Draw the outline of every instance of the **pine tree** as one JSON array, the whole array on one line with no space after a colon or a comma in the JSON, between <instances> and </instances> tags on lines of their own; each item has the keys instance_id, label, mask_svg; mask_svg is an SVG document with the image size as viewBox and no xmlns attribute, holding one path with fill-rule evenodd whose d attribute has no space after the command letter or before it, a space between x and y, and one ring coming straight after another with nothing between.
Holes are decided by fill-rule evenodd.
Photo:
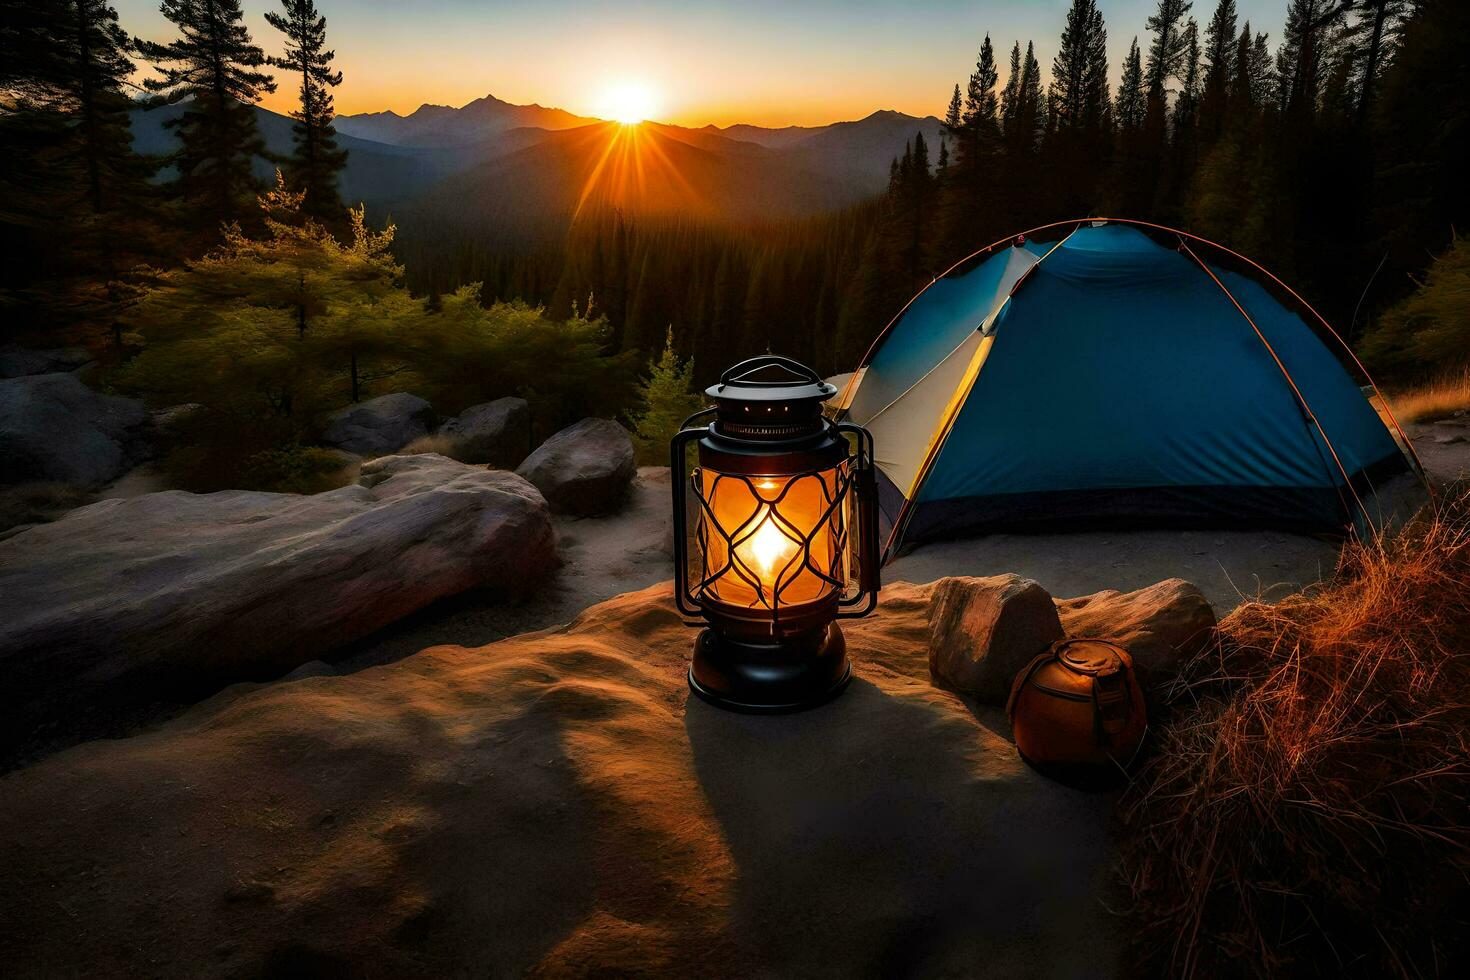
<instances>
[{"instance_id":1,"label":"pine tree","mask_svg":"<svg viewBox=\"0 0 1470 980\"><path fill-rule=\"evenodd\" d=\"M124 91L135 66L128 56L134 45L118 22L116 11L103 0L75 0L66 4L71 22L60 41L67 70L57 84L58 108L75 120L75 157L84 175L87 207L95 215L136 205L145 192L144 183L154 168L133 150L128 113L134 106Z\"/></svg>"},{"instance_id":2,"label":"pine tree","mask_svg":"<svg viewBox=\"0 0 1470 980\"><path fill-rule=\"evenodd\" d=\"M189 466L188 485L238 486L239 457L284 446L304 438L318 414L363 395L363 384L405 370L421 309L402 286L402 270L388 253L392 232L369 232L360 211L355 213L353 242L344 246L301 212L303 192L289 190L281 180L257 199L264 238L249 238L234 224L226 226L223 243L209 254L166 273L138 304L132 325L143 349L116 380L120 386L166 404L184 401L203 405L204 427L197 434L200 467ZM209 474L204 462L221 467L222 477Z\"/></svg>"},{"instance_id":3,"label":"pine tree","mask_svg":"<svg viewBox=\"0 0 1470 980\"><path fill-rule=\"evenodd\" d=\"M1183 207L1186 193L1198 164L1199 143L1198 117L1201 94L1201 55L1196 22L1191 17L1184 27L1185 52L1181 66L1180 87L1172 112L1171 139L1160 192L1156 199L1158 215L1167 220L1176 221Z\"/></svg>"},{"instance_id":4,"label":"pine tree","mask_svg":"<svg viewBox=\"0 0 1470 980\"><path fill-rule=\"evenodd\" d=\"M1237 132L1243 131L1254 119L1268 95L1267 89L1269 78L1269 55L1264 34L1253 35L1248 20L1242 27L1233 61L1233 68L1227 100L1227 126Z\"/></svg>"},{"instance_id":5,"label":"pine tree","mask_svg":"<svg viewBox=\"0 0 1470 980\"><path fill-rule=\"evenodd\" d=\"M8 280L44 279L45 285L10 297L28 307L26 318L32 325L104 327L118 344L121 315L135 294L135 265L156 258L167 237L153 220L151 177L156 165L133 150L128 112L134 106L124 90L135 67L129 56L133 46L111 6L102 0L45 0L1 7L5 28L4 109L0 111L0 184L5 190L5 205L0 208L0 243L13 259Z\"/></svg>"},{"instance_id":6,"label":"pine tree","mask_svg":"<svg viewBox=\"0 0 1470 980\"><path fill-rule=\"evenodd\" d=\"M1257 107L1261 106L1265 103L1272 81L1272 63L1267 34L1259 31L1255 36L1250 49L1250 57L1246 65Z\"/></svg>"},{"instance_id":7,"label":"pine tree","mask_svg":"<svg viewBox=\"0 0 1470 980\"><path fill-rule=\"evenodd\" d=\"M933 276L930 259L933 242L930 234L933 216L934 179L931 173L927 143L921 131L916 133L904 190L904 208L908 214L907 220L910 228L905 254L908 274L914 282Z\"/></svg>"},{"instance_id":8,"label":"pine tree","mask_svg":"<svg viewBox=\"0 0 1470 980\"><path fill-rule=\"evenodd\" d=\"M299 78L299 107L292 111L294 152L284 163L286 177L291 185L305 191L304 212L329 225L341 224L345 212L337 190L338 176L347 159L346 151L339 149L335 140L333 97L330 90L343 81L342 72L330 70L335 52L326 49L326 20L316 9L314 0L282 0L285 16L271 11L264 14L268 23L286 36L286 56L267 58L269 64L293 73Z\"/></svg>"},{"instance_id":9,"label":"pine tree","mask_svg":"<svg viewBox=\"0 0 1470 980\"><path fill-rule=\"evenodd\" d=\"M1056 98L1057 130L1091 133L1099 129L1109 100L1106 53L1107 34L1095 0L1074 0L1069 9L1059 48L1052 67L1052 92Z\"/></svg>"},{"instance_id":10,"label":"pine tree","mask_svg":"<svg viewBox=\"0 0 1470 980\"><path fill-rule=\"evenodd\" d=\"M977 206L981 196L989 192L990 160L996 149L999 137L996 85L998 79L991 40L987 33L977 56L976 66L968 80L959 134L955 142L955 157L948 199L942 204L943 222L939 236L939 251L946 255L966 244L964 228L968 214Z\"/></svg>"},{"instance_id":11,"label":"pine tree","mask_svg":"<svg viewBox=\"0 0 1470 980\"><path fill-rule=\"evenodd\" d=\"M1470 184L1463 175L1470 172L1470 116L1459 109L1470 86L1470 60L1465 57L1465 37L1470 37L1470 6L1456 0L1423 0L1405 24L1397 52L1383 74L1371 118L1375 135L1373 210L1378 233L1392 249L1391 264L1405 274L1423 268L1425 249L1436 250L1447 245L1452 231L1470 228Z\"/></svg>"},{"instance_id":12,"label":"pine tree","mask_svg":"<svg viewBox=\"0 0 1470 980\"><path fill-rule=\"evenodd\" d=\"M958 134L962 125L963 119L962 100L959 83L955 83L953 94L947 109L945 117L945 124L947 131L951 134Z\"/></svg>"},{"instance_id":13,"label":"pine tree","mask_svg":"<svg viewBox=\"0 0 1470 980\"><path fill-rule=\"evenodd\" d=\"M1006 84L1000 95L999 106L1000 125L1002 133L1008 136L1015 131L1015 118L1020 95L1020 87L1022 70L1021 63L1021 50L1018 41L1014 43L1010 58L1010 67Z\"/></svg>"},{"instance_id":14,"label":"pine tree","mask_svg":"<svg viewBox=\"0 0 1470 980\"><path fill-rule=\"evenodd\" d=\"M178 172L172 188L188 210L207 229L248 216L259 185L252 172L253 159L267 152L256 126L254 106L262 95L276 90L271 76L256 70L266 62L265 54L252 42L238 0L163 0L160 11L177 26L181 36L165 45L146 43L143 50L158 63L161 77L145 79L144 86L170 104L188 100L181 115L164 124L177 132L180 146L167 160Z\"/></svg>"},{"instance_id":15,"label":"pine tree","mask_svg":"<svg viewBox=\"0 0 1470 980\"><path fill-rule=\"evenodd\" d=\"M1109 180L1110 186L1111 212L1148 218L1152 212L1152 203L1157 183L1157 173L1150 168L1156 157L1155 149L1163 135L1149 127L1153 107L1158 103L1149 97L1145 82L1140 48L1136 36L1125 59L1115 111L1118 128L1117 147Z\"/></svg>"},{"instance_id":16,"label":"pine tree","mask_svg":"<svg viewBox=\"0 0 1470 980\"><path fill-rule=\"evenodd\" d=\"M1185 52L1182 65L1181 86L1174 108L1175 129L1176 141L1181 139L1180 129L1188 129L1190 138L1196 122L1201 96L1200 82L1201 56L1196 22L1190 18L1184 29Z\"/></svg>"},{"instance_id":17,"label":"pine tree","mask_svg":"<svg viewBox=\"0 0 1470 980\"><path fill-rule=\"evenodd\" d=\"M1066 217L1096 212L1102 206L1098 194L1099 174L1108 167L1111 156L1112 133L1108 124L1110 100L1105 26L1095 0L1073 0L1052 67L1052 81L1048 94L1048 123L1043 155L1051 164L1047 169L1050 185L1048 196L1056 208L1047 216Z\"/></svg>"},{"instance_id":18,"label":"pine tree","mask_svg":"<svg viewBox=\"0 0 1470 980\"><path fill-rule=\"evenodd\" d=\"M1186 50L1184 28L1180 22L1192 6L1190 0L1158 0L1157 11L1146 20L1146 29L1155 33L1150 45L1146 68L1147 94L1150 99L1164 100L1169 79L1180 74Z\"/></svg>"},{"instance_id":19,"label":"pine tree","mask_svg":"<svg viewBox=\"0 0 1470 980\"><path fill-rule=\"evenodd\" d=\"M664 465L668 463L670 441L685 419L703 407L705 399L694 391L693 361L680 362L675 351L672 327L668 327L663 351L640 388L641 410L634 420L634 434L640 465Z\"/></svg>"},{"instance_id":20,"label":"pine tree","mask_svg":"<svg viewBox=\"0 0 1470 980\"><path fill-rule=\"evenodd\" d=\"M1237 13L1235 0L1220 0L1206 28L1203 55L1204 81L1200 99L1199 116L1201 139L1208 145L1218 139L1224 127L1229 89L1234 70L1237 42Z\"/></svg>"},{"instance_id":21,"label":"pine tree","mask_svg":"<svg viewBox=\"0 0 1470 980\"><path fill-rule=\"evenodd\" d=\"M1277 104L1286 117L1288 128L1309 126L1319 107L1322 88L1326 78L1325 68L1330 62L1329 46L1333 39L1330 34L1350 5L1344 5L1335 0L1292 0L1288 8L1282 43L1277 53ZM1302 132L1298 129L1295 136L1299 138Z\"/></svg>"},{"instance_id":22,"label":"pine tree","mask_svg":"<svg viewBox=\"0 0 1470 980\"><path fill-rule=\"evenodd\" d=\"M984 38L977 60L976 68L970 77L963 121L984 136L997 125L998 103L995 87L999 80L991 41L988 32Z\"/></svg>"},{"instance_id":23,"label":"pine tree","mask_svg":"<svg viewBox=\"0 0 1470 980\"><path fill-rule=\"evenodd\" d=\"M1352 63L1357 74L1358 103L1357 110L1359 126L1365 123L1372 108L1382 74L1398 47L1403 27L1412 7L1411 0L1367 0L1359 6L1359 17L1344 39L1351 48Z\"/></svg>"},{"instance_id":24,"label":"pine tree","mask_svg":"<svg viewBox=\"0 0 1470 980\"><path fill-rule=\"evenodd\" d=\"M1034 53L1034 43L1028 42L1022 65L1014 117L1013 146L1023 156L1035 151L1044 120L1044 109L1040 77L1040 68Z\"/></svg>"},{"instance_id":25,"label":"pine tree","mask_svg":"<svg viewBox=\"0 0 1470 980\"><path fill-rule=\"evenodd\" d=\"M1138 41L1135 36L1125 61L1115 108L1117 122L1121 130L1126 133L1142 128L1146 103L1146 90L1144 84L1143 72Z\"/></svg>"}]
</instances>

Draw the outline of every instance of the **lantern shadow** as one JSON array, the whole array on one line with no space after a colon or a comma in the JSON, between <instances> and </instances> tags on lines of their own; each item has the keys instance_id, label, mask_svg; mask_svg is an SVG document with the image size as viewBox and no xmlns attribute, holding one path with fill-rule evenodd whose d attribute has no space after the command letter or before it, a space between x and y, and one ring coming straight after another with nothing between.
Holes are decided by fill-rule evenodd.
<instances>
[{"instance_id":1,"label":"lantern shadow","mask_svg":"<svg viewBox=\"0 0 1470 980\"><path fill-rule=\"evenodd\" d=\"M1108 882L1107 800L1047 782L1020 763L1009 743L980 727L973 716L922 700L896 697L859 678L839 700L813 711L776 717L729 714L691 697L685 716L696 772L739 871L730 919L731 941L760 971L788 975L907 974L1093 976L1114 973L1115 931L1100 897Z\"/></svg>"}]
</instances>

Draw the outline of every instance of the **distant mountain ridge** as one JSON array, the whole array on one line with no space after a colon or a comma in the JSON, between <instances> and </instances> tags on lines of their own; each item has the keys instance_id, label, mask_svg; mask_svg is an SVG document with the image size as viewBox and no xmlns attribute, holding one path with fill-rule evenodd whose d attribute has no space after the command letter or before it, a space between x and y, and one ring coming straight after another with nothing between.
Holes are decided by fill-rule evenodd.
<instances>
[{"instance_id":1,"label":"distant mountain ridge","mask_svg":"<svg viewBox=\"0 0 1470 980\"><path fill-rule=\"evenodd\" d=\"M671 138L715 153L751 157L765 151L785 157L787 162L818 177L850 184L857 197L879 192L886 184L889 161L901 154L905 143L921 132L930 144L936 146L943 133L943 125L935 116L917 117L885 108L860 119L817 126L765 127L747 124L693 128L657 123L644 123ZM484 143L524 127L554 132L606 122L537 104L518 105L487 95L458 108L426 103L407 116L388 111L339 116L335 125L341 133L396 146L439 148Z\"/></svg>"},{"instance_id":2,"label":"distant mountain ridge","mask_svg":"<svg viewBox=\"0 0 1470 980\"><path fill-rule=\"evenodd\" d=\"M442 235L454 228L476 239L513 237L549 226L562 228L578 214L614 209L641 215L685 215L716 220L743 221L786 218L834 210L869 195L845 181L805 169L788 156L712 134L649 123L634 128L603 122L549 133L540 140L447 177L406 203L401 212L405 226Z\"/></svg>"},{"instance_id":3,"label":"distant mountain ridge","mask_svg":"<svg viewBox=\"0 0 1470 980\"><path fill-rule=\"evenodd\" d=\"M401 115L391 110L369 113L338 115L335 124L340 133L387 144L438 147L476 143L512 129L537 128L550 131L572 128L602 121L594 118L578 116L560 108L549 108L538 105L517 105L487 95L458 108L426 103L408 115Z\"/></svg>"},{"instance_id":4,"label":"distant mountain ridge","mask_svg":"<svg viewBox=\"0 0 1470 980\"><path fill-rule=\"evenodd\" d=\"M390 111L340 116L336 121L339 145L349 152L339 189L345 203L367 202L371 213L445 231L474 229L512 235L536 223L563 224L581 209L614 207L630 213L683 214L743 221L793 217L833 210L875 195L887 185L889 164L919 132L936 147L943 130L939 120L882 109L861 119L822 126L773 128L745 125L692 128L649 122L634 127L575 115L560 108L515 105L488 95L458 108L425 104L406 116ZM166 155L176 144L176 136L162 124L186 109L182 104L133 112L134 143L141 152ZM256 105L257 124L270 155L280 159L292 153L292 119ZM277 164L263 156L254 169L267 178Z\"/></svg>"}]
</instances>

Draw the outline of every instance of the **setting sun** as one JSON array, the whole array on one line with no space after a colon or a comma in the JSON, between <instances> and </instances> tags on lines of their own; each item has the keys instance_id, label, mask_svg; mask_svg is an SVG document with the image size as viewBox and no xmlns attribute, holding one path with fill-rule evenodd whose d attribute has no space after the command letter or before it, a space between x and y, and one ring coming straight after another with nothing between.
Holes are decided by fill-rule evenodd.
<instances>
[{"instance_id":1,"label":"setting sun","mask_svg":"<svg viewBox=\"0 0 1470 980\"><path fill-rule=\"evenodd\" d=\"M612 86L604 92L600 101L600 113L606 117L625 124L639 123L650 117L659 108L656 94L647 84L633 82Z\"/></svg>"}]
</instances>

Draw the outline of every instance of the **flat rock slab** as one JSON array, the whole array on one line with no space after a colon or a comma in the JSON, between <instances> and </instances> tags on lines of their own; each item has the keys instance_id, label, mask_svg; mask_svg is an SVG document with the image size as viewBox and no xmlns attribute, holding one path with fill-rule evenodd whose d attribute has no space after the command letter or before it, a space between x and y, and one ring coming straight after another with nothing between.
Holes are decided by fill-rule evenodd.
<instances>
[{"instance_id":1,"label":"flat rock slab","mask_svg":"<svg viewBox=\"0 0 1470 980\"><path fill-rule=\"evenodd\" d=\"M206 688L233 680L274 677L447 595L480 585L524 590L554 565L554 537L547 506L534 488L515 475L472 467L433 455L382 458L363 466L363 483L312 496L241 491L197 495L178 490L100 501L0 542L0 713L17 732L29 722L113 689L168 683Z\"/></svg>"},{"instance_id":2,"label":"flat rock slab","mask_svg":"<svg viewBox=\"0 0 1470 980\"><path fill-rule=\"evenodd\" d=\"M1017 759L998 712L980 713L928 682L928 586L891 586L875 616L844 624L858 677L839 700L803 715L756 717L726 713L690 698L684 678L694 633L680 622L667 583L590 608L573 624L477 648L439 647L360 673L233 688L156 730L130 738L79 745L0 781L0 960L11 975L183 976L364 975L417 977L550 975L837 976L891 974L969 976L1107 976L1115 971L1119 926L1103 905L1110 864L1106 797L1077 793L1039 777Z\"/></svg>"}]
</instances>

